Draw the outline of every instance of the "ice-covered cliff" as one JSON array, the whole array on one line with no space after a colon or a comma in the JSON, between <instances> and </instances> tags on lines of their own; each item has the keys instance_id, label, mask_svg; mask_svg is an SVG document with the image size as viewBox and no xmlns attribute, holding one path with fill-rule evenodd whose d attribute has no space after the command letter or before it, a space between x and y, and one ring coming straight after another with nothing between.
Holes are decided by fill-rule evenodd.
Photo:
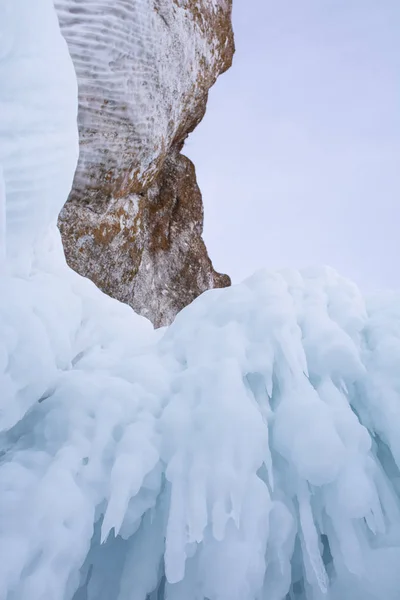
<instances>
[{"instance_id":1,"label":"ice-covered cliff","mask_svg":"<svg viewBox=\"0 0 400 600\"><path fill-rule=\"evenodd\" d=\"M50 0L13 0L0 3L0 199L2 222L0 284L0 600L398 600L400 593L400 295L392 293L365 300L355 286L328 269L257 274L239 286L208 291L180 313L169 329L154 331L150 322L96 288L93 283L67 268L56 223L57 214L68 194L77 160L77 94L72 65Z\"/></svg>"},{"instance_id":2,"label":"ice-covered cliff","mask_svg":"<svg viewBox=\"0 0 400 600\"><path fill-rule=\"evenodd\" d=\"M193 164L180 153L185 139L202 118L206 107L208 91L218 76L230 66L233 53L233 37L231 25L231 0L112 0L55 0L62 29L67 40L77 72L79 87L79 122L81 153L70 200L61 214L60 225L68 262L75 270L91 279L109 295L129 304L137 311L149 317L157 325L169 323L178 311L208 288L229 286L229 278L214 271L202 238L203 206Z\"/></svg>"}]
</instances>

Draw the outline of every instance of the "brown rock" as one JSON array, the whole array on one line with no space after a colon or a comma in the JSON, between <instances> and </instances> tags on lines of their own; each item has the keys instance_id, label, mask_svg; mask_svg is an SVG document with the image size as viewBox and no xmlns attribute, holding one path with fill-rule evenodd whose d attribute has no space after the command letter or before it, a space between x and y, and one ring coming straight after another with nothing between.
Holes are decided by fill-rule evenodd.
<instances>
[{"instance_id":1,"label":"brown rock","mask_svg":"<svg viewBox=\"0 0 400 600\"><path fill-rule=\"evenodd\" d=\"M150 318L157 327L169 323L178 311L207 289L230 285L229 277L215 272L202 239L203 205L192 163L180 153L185 140L204 115L209 90L218 76L230 66L234 49L231 22L231 0L112 0L55 0L63 30L77 71L80 93L79 124L81 144L81 155L71 195L60 216L59 223L68 262L72 268L91 279L106 293L130 305L138 312Z\"/></svg>"}]
</instances>

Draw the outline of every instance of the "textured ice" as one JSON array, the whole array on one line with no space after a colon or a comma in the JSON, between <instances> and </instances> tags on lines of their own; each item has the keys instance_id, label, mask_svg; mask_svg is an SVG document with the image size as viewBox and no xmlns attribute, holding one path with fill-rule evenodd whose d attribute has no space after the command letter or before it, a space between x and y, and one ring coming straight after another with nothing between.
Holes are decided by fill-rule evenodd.
<instances>
[{"instance_id":1,"label":"textured ice","mask_svg":"<svg viewBox=\"0 0 400 600\"><path fill-rule=\"evenodd\" d=\"M56 219L70 189L78 154L78 137L74 122L76 118L76 79L65 42L60 37L51 0L36 2L34 17L26 0L7 0L0 3L0 140L0 198L4 186L7 195L6 217L7 224L6 248L9 255L22 257L25 265L33 243L42 236L49 224ZM53 57L49 61L49 47ZM0 223L4 220L2 208ZM1 184L3 177L5 186Z\"/></svg>"},{"instance_id":2,"label":"textured ice","mask_svg":"<svg viewBox=\"0 0 400 600\"><path fill-rule=\"evenodd\" d=\"M3 258L0 281L0 600L352 600L397 600L400 596L400 413L400 295L386 294L365 300L355 286L329 269L258 273L239 286L205 293L178 316L170 328L155 332L147 321L105 295L66 267L55 220L72 179L76 156L76 87L65 45L58 29L51 0L7 0L0 5L0 106L1 158L0 197Z\"/></svg>"},{"instance_id":3,"label":"textured ice","mask_svg":"<svg viewBox=\"0 0 400 600\"><path fill-rule=\"evenodd\" d=\"M195 5L187 0L81 0L55 0L56 9L76 67L80 84L80 126L83 143L76 178L76 187L80 193L94 187L104 189L105 180L120 179L119 188L127 190L133 181L150 182L159 169L159 161L164 158L166 150L178 139L185 119L199 111L197 107L218 72L216 65L224 61L222 44L210 27L206 33L207 19L203 18L207 11L215 11L221 0L196 0ZM199 81L210 78L208 85L202 86Z\"/></svg>"}]
</instances>

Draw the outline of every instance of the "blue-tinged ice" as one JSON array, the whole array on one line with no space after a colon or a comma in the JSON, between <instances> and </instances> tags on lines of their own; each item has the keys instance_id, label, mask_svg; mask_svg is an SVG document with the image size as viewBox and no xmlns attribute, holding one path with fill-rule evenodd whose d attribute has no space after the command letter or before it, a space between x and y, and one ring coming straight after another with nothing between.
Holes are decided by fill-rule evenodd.
<instances>
[{"instance_id":1,"label":"blue-tinged ice","mask_svg":"<svg viewBox=\"0 0 400 600\"><path fill-rule=\"evenodd\" d=\"M67 267L55 221L70 189L77 160L77 90L72 65L50 0L0 0L0 600L374 600L398 600L400 592L400 295L380 295L366 301L355 286L328 269L260 273L233 288L208 292L179 314L173 325L160 334L127 307L107 297Z\"/></svg>"}]
</instances>

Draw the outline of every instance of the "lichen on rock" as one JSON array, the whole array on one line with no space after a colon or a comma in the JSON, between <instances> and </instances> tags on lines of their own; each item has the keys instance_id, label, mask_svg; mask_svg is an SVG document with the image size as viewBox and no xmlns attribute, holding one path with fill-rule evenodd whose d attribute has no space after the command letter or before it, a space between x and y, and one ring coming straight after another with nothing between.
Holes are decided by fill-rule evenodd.
<instances>
[{"instance_id":1,"label":"lichen on rock","mask_svg":"<svg viewBox=\"0 0 400 600\"><path fill-rule=\"evenodd\" d=\"M130 305L138 312L150 318L156 326L169 323L178 311L208 288L229 286L229 277L215 272L202 239L203 208L194 168L190 161L180 153L186 138L204 116L209 90L219 75L231 65L234 48L231 20L231 0L88 0L55 0L63 33L66 39L76 68L79 85L79 106L80 158L71 195L60 216L59 223L68 262L75 270L91 279L106 293Z\"/></svg>"}]
</instances>

